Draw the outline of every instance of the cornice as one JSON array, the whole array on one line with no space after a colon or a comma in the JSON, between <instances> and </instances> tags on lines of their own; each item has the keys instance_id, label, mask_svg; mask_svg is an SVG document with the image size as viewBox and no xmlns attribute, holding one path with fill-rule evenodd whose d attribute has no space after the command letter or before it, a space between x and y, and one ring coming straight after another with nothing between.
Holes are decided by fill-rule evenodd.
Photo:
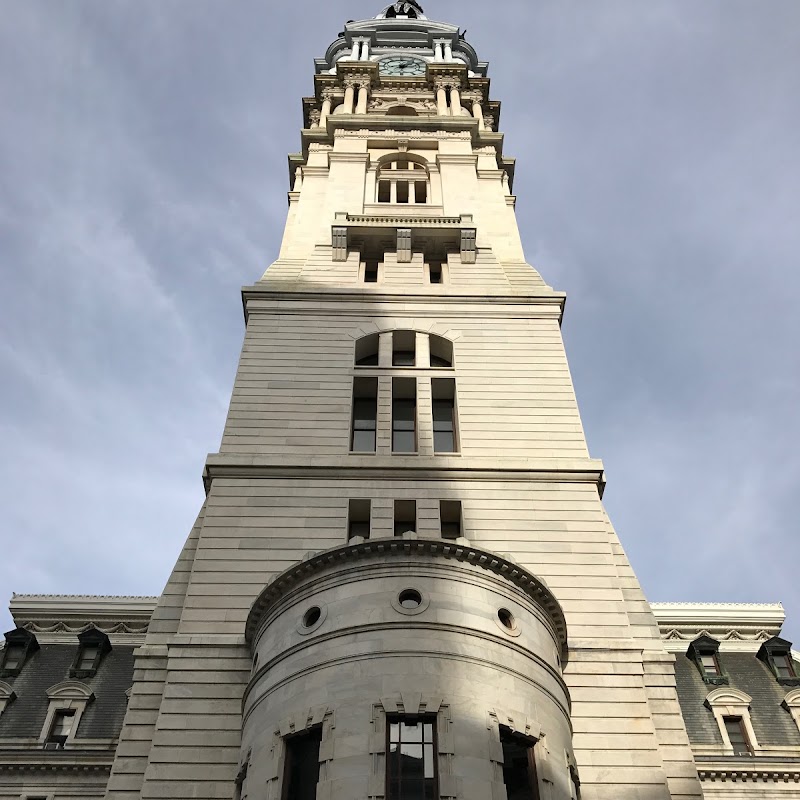
<instances>
[{"instance_id":1,"label":"cornice","mask_svg":"<svg viewBox=\"0 0 800 800\"><path fill-rule=\"evenodd\" d=\"M350 455L339 457L315 458L312 465L305 459L217 454L208 454L203 474L204 483L208 494L215 479L324 479L333 475L346 479L371 480L488 481L505 483L510 482L587 483L597 487L601 496L604 485L604 475L602 462L592 459L570 461L553 459L554 463L516 465L512 462L490 464L486 459L469 459L469 464L462 467L433 465L430 458L426 463L414 463L414 458Z\"/></svg>"},{"instance_id":2,"label":"cornice","mask_svg":"<svg viewBox=\"0 0 800 800\"><path fill-rule=\"evenodd\" d=\"M384 562L388 559L415 557L422 557L459 562L486 570L506 580L527 594L548 616L561 646L565 648L567 640L566 621L561 606L546 584L526 569L504 556L463 543L436 539L415 539L390 537L382 539L372 539L311 554L274 578L257 597L252 606L245 627L245 638L251 643L265 615L293 588L315 574L333 568L347 569L350 564L363 564L366 560L375 559Z\"/></svg>"},{"instance_id":3,"label":"cornice","mask_svg":"<svg viewBox=\"0 0 800 800\"><path fill-rule=\"evenodd\" d=\"M158 601L158 597L123 596L45 595L13 594L9 608L16 625L35 634L40 641L51 643L73 643L77 635L91 629L97 629L108 635L113 642L120 644L135 644L141 641L148 630L149 622Z\"/></svg>"},{"instance_id":4,"label":"cornice","mask_svg":"<svg viewBox=\"0 0 800 800\"><path fill-rule=\"evenodd\" d=\"M651 603L651 608L658 623L665 646L670 652L682 652L693 641L701 636L709 636L719 641L722 650L748 652L758 650L761 644L780 633L785 617L785 612L781 603L763 604L741 603Z\"/></svg>"},{"instance_id":5,"label":"cornice","mask_svg":"<svg viewBox=\"0 0 800 800\"><path fill-rule=\"evenodd\" d=\"M749 763L742 763L741 759L736 757L722 758L711 756L694 755L699 777L702 782L721 783L800 783L800 759L791 759L781 758L777 759L751 758Z\"/></svg>"},{"instance_id":6,"label":"cornice","mask_svg":"<svg viewBox=\"0 0 800 800\"><path fill-rule=\"evenodd\" d=\"M0 771L5 772L110 772L114 757L114 749L106 751L68 749L43 751L39 745L34 748L22 748L16 749L4 748L0 749Z\"/></svg>"}]
</instances>

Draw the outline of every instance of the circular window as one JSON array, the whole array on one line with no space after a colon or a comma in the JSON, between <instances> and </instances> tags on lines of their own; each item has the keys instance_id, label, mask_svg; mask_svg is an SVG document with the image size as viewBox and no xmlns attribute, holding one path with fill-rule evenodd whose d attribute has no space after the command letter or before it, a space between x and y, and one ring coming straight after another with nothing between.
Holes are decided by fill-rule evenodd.
<instances>
[{"instance_id":1,"label":"circular window","mask_svg":"<svg viewBox=\"0 0 800 800\"><path fill-rule=\"evenodd\" d=\"M321 619L321 608L315 606L306 611L303 617L303 626L306 628L311 628Z\"/></svg>"},{"instance_id":2,"label":"circular window","mask_svg":"<svg viewBox=\"0 0 800 800\"><path fill-rule=\"evenodd\" d=\"M495 622L499 629L505 634L512 637L518 637L521 632L517 621L513 613L508 608L502 607L496 613Z\"/></svg>"},{"instance_id":3,"label":"circular window","mask_svg":"<svg viewBox=\"0 0 800 800\"><path fill-rule=\"evenodd\" d=\"M400 604L404 609L411 610L417 609L422 603L422 596L416 589L407 589L400 593L398 597L398 600Z\"/></svg>"},{"instance_id":4,"label":"circular window","mask_svg":"<svg viewBox=\"0 0 800 800\"><path fill-rule=\"evenodd\" d=\"M508 609L502 608L498 612L498 618L503 626L509 630L513 630L515 627L515 620L513 615Z\"/></svg>"},{"instance_id":5,"label":"circular window","mask_svg":"<svg viewBox=\"0 0 800 800\"><path fill-rule=\"evenodd\" d=\"M429 597L420 590L413 588L406 588L399 592L396 596L392 598L392 605L395 610L404 615L411 616L423 613L428 607L430 603Z\"/></svg>"}]
</instances>

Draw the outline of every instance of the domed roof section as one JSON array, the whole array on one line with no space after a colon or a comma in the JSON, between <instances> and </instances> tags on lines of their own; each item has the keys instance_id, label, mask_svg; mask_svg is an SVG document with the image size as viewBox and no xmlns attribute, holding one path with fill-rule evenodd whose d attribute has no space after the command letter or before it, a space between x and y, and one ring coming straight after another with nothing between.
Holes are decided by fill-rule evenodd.
<instances>
[{"instance_id":1,"label":"domed roof section","mask_svg":"<svg viewBox=\"0 0 800 800\"><path fill-rule=\"evenodd\" d=\"M375 19L384 19L403 18L427 20L422 8L416 0L400 0L387 7Z\"/></svg>"}]
</instances>

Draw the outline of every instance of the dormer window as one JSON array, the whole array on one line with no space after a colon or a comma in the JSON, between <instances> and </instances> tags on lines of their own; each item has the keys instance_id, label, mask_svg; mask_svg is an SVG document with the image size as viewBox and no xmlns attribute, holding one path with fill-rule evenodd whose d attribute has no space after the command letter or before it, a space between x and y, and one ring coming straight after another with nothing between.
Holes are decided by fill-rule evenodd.
<instances>
[{"instance_id":1,"label":"dormer window","mask_svg":"<svg viewBox=\"0 0 800 800\"><path fill-rule=\"evenodd\" d=\"M723 685L728 683L728 679L723 671L719 655L719 642L708 636L702 636L692 642L687 651L686 656L694 661L705 683L713 685Z\"/></svg>"},{"instance_id":2,"label":"dormer window","mask_svg":"<svg viewBox=\"0 0 800 800\"><path fill-rule=\"evenodd\" d=\"M79 648L69 675L74 678L87 678L95 675L105 654L112 649L107 635L96 629L90 629L78 635L79 643Z\"/></svg>"},{"instance_id":3,"label":"dormer window","mask_svg":"<svg viewBox=\"0 0 800 800\"><path fill-rule=\"evenodd\" d=\"M798 677L798 668L793 659L791 651L792 643L778 637L773 637L762 645L756 656L767 665L773 673L778 682L782 685L793 686L800 686L800 677Z\"/></svg>"},{"instance_id":4,"label":"dormer window","mask_svg":"<svg viewBox=\"0 0 800 800\"><path fill-rule=\"evenodd\" d=\"M75 718L75 711L70 709L56 711L53 717L52 725L44 746L45 749L64 749L72 731Z\"/></svg>"},{"instance_id":5,"label":"dormer window","mask_svg":"<svg viewBox=\"0 0 800 800\"><path fill-rule=\"evenodd\" d=\"M0 677L14 677L18 675L27 661L39 648L38 642L33 634L23 628L18 628L5 634L5 646L0 655Z\"/></svg>"}]
</instances>

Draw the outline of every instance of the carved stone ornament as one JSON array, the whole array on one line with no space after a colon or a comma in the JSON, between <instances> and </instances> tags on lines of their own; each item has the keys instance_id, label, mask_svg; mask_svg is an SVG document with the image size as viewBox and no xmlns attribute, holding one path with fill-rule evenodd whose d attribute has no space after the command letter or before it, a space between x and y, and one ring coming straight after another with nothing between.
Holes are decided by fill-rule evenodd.
<instances>
[{"instance_id":1,"label":"carved stone ornament","mask_svg":"<svg viewBox=\"0 0 800 800\"><path fill-rule=\"evenodd\" d=\"M312 125L319 125L321 118L321 111L318 109L312 109L309 115L309 118Z\"/></svg>"}]
</instances>

